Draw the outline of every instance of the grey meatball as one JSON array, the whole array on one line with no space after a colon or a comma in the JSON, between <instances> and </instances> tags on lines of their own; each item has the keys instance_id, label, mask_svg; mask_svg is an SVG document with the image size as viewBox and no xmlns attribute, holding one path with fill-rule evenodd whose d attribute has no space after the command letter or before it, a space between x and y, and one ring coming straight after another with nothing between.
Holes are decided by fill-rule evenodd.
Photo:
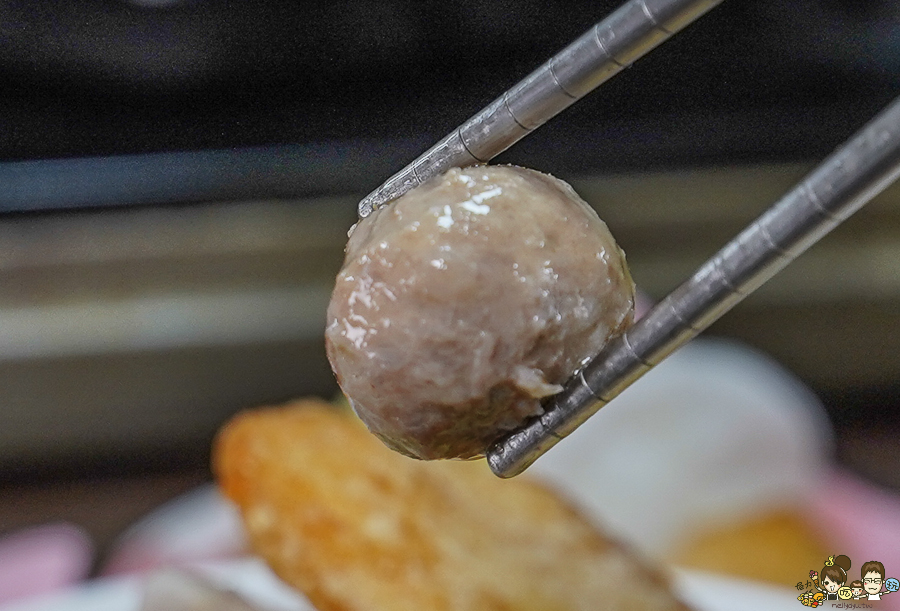
<instances>
[{"instance_id":1,"label":"grey meatball","mask_svg":"<svg viewBox=\"0 0 900 611\"><path fill-rule=\"evenodd\" d=\"M509 166L477 166L447 171L365 218L352 231L327 314L326 345L330 363L353 408L373 433L398 452L422 459L467 458L481 455L500 434L541 413L541 399L560 391L563 381L633 321L634 288L623 255L602 220L565 182L535 171Z\"/></svg>"}]
</instances>

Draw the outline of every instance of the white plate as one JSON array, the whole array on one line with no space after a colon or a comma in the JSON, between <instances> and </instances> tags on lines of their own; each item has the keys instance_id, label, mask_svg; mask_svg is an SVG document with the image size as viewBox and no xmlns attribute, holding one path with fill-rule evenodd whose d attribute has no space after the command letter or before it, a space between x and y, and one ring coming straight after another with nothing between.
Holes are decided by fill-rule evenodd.
<instances>
[{"instance_id":1,"label":"white plate","mask_svg":"<svg viewBox=\"0 0 900 611\"><path fill-rule=\"evenodd\" d=\"M787 588L775 588L768 585L687 570L678 570L673 576L673 583L676 594L695 611L757 611L762 608L771 611L797 611L798 604L795 592ZM247 559L199 566L193 569L209 578L221 587L233 590L252 602L272 611L316 611L310 604L284 584L259 560ZM137 577L98 579L69 591L0 607L0 611L139 611L143 579Z\"/></svg>"}]
</instances>

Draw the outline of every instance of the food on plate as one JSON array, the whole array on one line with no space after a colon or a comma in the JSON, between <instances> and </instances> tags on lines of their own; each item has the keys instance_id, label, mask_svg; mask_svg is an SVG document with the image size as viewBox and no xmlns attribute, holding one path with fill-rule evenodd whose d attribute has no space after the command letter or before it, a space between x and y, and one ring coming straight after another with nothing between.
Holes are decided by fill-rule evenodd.
<instances>
[{"instance_id":1,"label":"food on plate","mask_svg":"<svg viewBox=\"0 0 900 611\"><path fill-rule=\"evenodd\" d=\"M679 566L710 572L724 573L747 578L747 566L754 566L752 578L777 584L795 583L798 575L803 576L807 566L813 566L827 556L827 552L834 544L811 526L808 520L795 508L768 509L727 523L718 523L684 541L671 555ZM809 578L816 581L818 574L812 570Z\"/></svg>"},{"instance_id":2,"label":"food on plate","mask_svg":"<svg viewBox=\"0 0 900 611\"><path fill-rule=\"evenodd\" d=\"M303 591L319 611L525 611L612 610L647 611L684 609L660 575L607 538L555 493L525 477L509 480L495 478L482 461L415 462L387 449L349 412L309 399L282 407L247 412L237 416L221 432L214 447L214 469L224 493L239 506L253 546L283 580Z\"/></svg>"},{"instance_id":3,"label":"food on plate","mask_svg":"<svg viewBox=\"0 0 900 611\"><path fill-rule=\"evenodd\" d=\"M535 171L511 166L478 166L449 170L367 216L352 230L328 310L326 333L327 354L340 385L365 425L391 448L418 459L467 458L481 455L493 440L541 411L541 399L559 392L565 379L633 321L634 289L623 255L603 221L565 182Z\"/></svg>"}]
</instances>

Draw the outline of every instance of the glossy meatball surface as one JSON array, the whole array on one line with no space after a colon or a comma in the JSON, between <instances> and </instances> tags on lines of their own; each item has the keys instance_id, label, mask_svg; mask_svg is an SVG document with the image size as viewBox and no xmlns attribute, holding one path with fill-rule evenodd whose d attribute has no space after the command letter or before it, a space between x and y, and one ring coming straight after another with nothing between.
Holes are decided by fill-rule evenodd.
<instances>
[{"instance_id":1,"label":"glossy meatball surface","mask_svg":"<svg viewBox=\"0 0 900 611\"><path fill-rule=\"evenodd\" d=\"M476 166L448 171L367 216L353 229L327 314L326 349L339 384L363 422L392 449L420 459L467 458L481 455L499 435L541 412L540 400L561 390L561 384L612 337L622 332L632 321L634 290L622 253L599 216L564 182L539 172L510 166Z\"/></svg>"}]
</instances>

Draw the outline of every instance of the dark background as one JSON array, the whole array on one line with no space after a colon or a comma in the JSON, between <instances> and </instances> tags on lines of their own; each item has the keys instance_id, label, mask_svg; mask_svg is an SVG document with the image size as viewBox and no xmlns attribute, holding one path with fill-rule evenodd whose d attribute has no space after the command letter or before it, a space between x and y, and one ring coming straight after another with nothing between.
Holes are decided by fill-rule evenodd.
<instances>
[{"instance_id":1,"label":"dark background","mask_svg":"<svg viewBox=\"0 0 900 611\"><path fill-rule=\"evenodd\" d=\"M384 154L384 142L405 144L399 157L445 134L617 6L618 2L482 0L462 3L351 0L347 2L201 1L50 0L0 3L0 160L19 160L340 142L352 142ZM824 154L900 91L900 8L890 0L796 0L791 2L728 0L691 27L535 134L517 155L581 169L609 169L761 159L806 159ZM577 144L598 131L610 136L606 147L586 150ZM649 136L665 130L663 142ZM367 176L373 187L380 177Z\"/></svg>"}]
</instances>

